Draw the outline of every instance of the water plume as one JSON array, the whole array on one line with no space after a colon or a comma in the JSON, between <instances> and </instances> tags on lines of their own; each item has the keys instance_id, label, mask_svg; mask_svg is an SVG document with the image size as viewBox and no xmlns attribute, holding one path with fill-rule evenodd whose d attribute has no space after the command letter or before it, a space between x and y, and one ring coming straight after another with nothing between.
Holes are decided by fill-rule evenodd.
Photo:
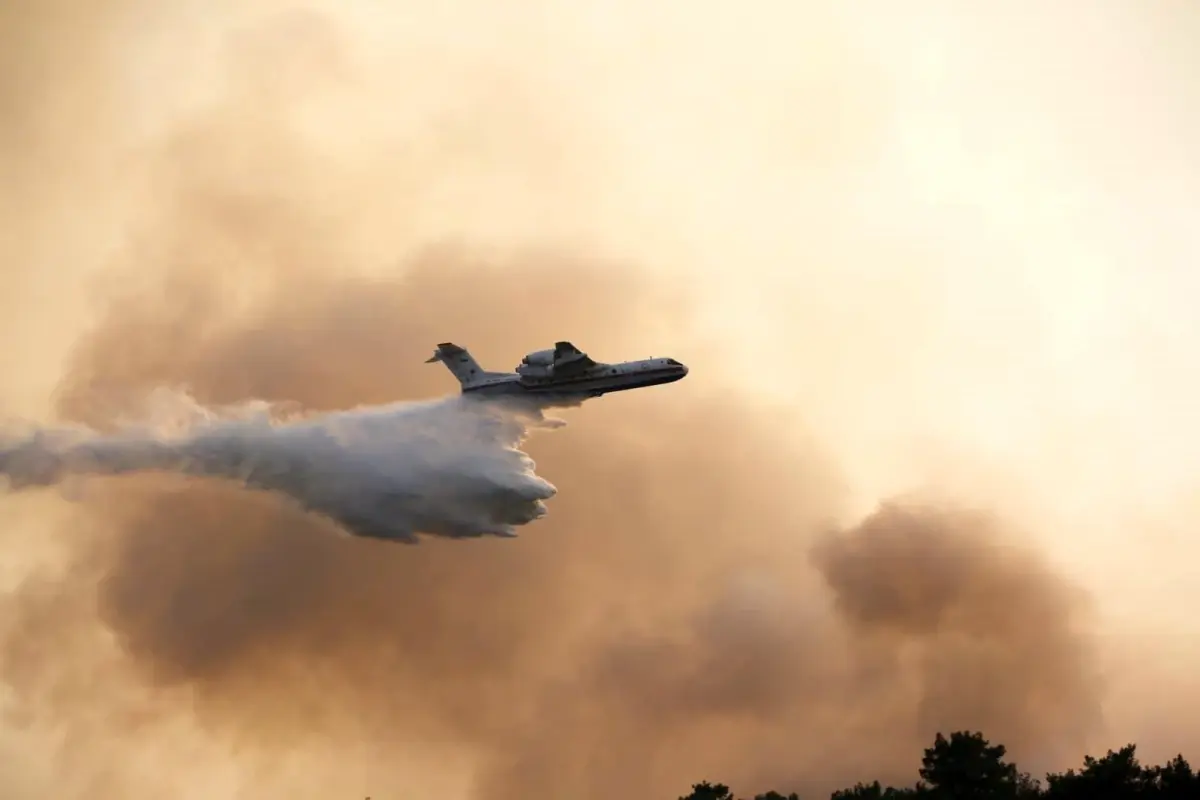
<instances>
[{"instance_id":1,"label":"water plume","mask_svg":"<svg viewBox=\"0 0 1200 800\"><path fill-rule=\"evenodd\" d=\"M14 491L59 484L74 476L108 476L155 471L234 480L247 488L283 494L306 510L326 516L354 535L416 543L418 532L447 537L516 536L516 529L547 514L545 501L556 493L555 487L535 474L533 461L517 448L529 430L516 412L458 397L368 407L309 416L279 404L250 402L219 409L205 408L187 395L160 391L152 399L153 414L143 421L124 424L108 434L86 427L37 428L0 439L0 474Z\"/></svg>"}]
</instances>

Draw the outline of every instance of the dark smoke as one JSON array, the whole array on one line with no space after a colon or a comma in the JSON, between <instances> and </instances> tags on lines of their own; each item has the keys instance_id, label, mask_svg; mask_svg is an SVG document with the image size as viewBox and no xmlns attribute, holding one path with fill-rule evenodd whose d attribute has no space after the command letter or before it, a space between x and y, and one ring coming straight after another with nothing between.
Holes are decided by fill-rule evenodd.
<instances>
[{"instance_id":1,"label":"dark smoke","mask_svg":"<svg viewBox=\"0 0 1200 800\"><path fill-rule=\"evenodd\" d=\"M779 446L777 423L727 393L714 400L683 387L597 401L562 432L533 444L542 471L561 488L553 515L520 541L381 551L367 542L329 538L315 521L286 504L214 484L164 485L135 478L107 485L86 507L92 534L81 547L79 587L100 564L99 612L144 680L192 689L197 715L212 732L266 752L299 741L357 741L385 735L448 737L485 752L481 798L604 797L621 774L632 797L660 797L707 773L728 776L747 788L773 781L821 789L886 769L903 778L931 732L948 727L981 727L1031 758L1077 744L1098 702L1073 595L1032 556L1006 549L1004 531L986 519L935 508L885 507L858 527L826 539L816 535L835 509L836 483L820 456ZM431 394L449 379L419 357L445 332L512 354L552 338L572 312L566 300L532 326L522 311L526 285L550 285L568 267L588 301L569 330L604 355L622 345L605 331L634 327L622 300L636 283L627 272L541 256L493 270L437 254L412 263L393 286L294 277L251 318L212 326L211 340L134 360L120 342L180 341L161 320L139 318L127 304L81 348L74 375L111 390L187 380L199 397L215 404L246 396L291 400L315 409ZM64 409L92 408L88 389L81 383L64 395ZM417 322L429 307L443 310L437 323Z\"/></svg>"},{"instance_id":2,"label":"dark smoke","mask_svg":"<svg viewBox=\"0 0 1200 800\"><path fill-rule=\"evenodd\" d=\"M681 291L626 265L552 249L499 253L492 247L431 247L403 260L392 275L371 280L347 274L354 220L326 207L330 165L299 142L280 111L254 94L178 132L153 165L160 201L136 233L118 294L77 348L60 388L59 413L69 420L107 430L159 386L184 386L205 405L230 405L254 398L322 411L437 396L455 387L443 369L422 364L432 344L452 338L498 369L564 335L602 360L669 352L694 367L684 384L599 400L572 414L569 428L528 445L542 473L559 488L551 516L516 541L433 542L415 549L331 536L320 520L281 499L220 483L155 475L93 481L56 541L70 553L64 574L28 580L7 598L2 672L24 713L69 729L69 757L132 758L147 719L193 717L242 761L254 763L308 744L337 753L423 740L451 742L480 759L475 795L482 800L677 796L692 781L718 776L748 793L769 786L818 790L864 778L911 780L914 759L936 729L980 727L1024 759L1075 758L1099 700L1077 598L1035 556L1011 548L1002 523L932 505L888 505L853 529L825 533L842 510L836 469L815 446L790 443L795 425L716 382L717 361L691 342ZM147 706L107 691L108 681L130 676L155 690ZM103 663L91 638L98 624L119 642L121 661Z\"/></svg>"}]
</instances>

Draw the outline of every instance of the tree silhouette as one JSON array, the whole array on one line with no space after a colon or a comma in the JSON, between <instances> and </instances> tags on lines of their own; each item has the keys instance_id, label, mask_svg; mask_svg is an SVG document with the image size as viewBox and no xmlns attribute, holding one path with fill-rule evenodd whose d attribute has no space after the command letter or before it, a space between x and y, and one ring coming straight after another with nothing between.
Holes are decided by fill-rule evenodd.
<instances>
[{"instance_id":1,"label":"tree silhouette","mask_svg":"<svg viewBox=\"0 0 1200 800\"><path fill-rule=\"evenodd\" d=\"M1036 786L1029 777L1019 773L1015 765L1005 761L1006 749L1003 745L991 745L980 732L953 732L949 739L938 733L932 747L926 749L920 771L923 793L931 798L995 800L1014 800L1032 791L1036 794Z\"/></svg>"},{"instance_id":2,"label":"tree silhouette","mask_svg":"<svg viewBox=\"0 0 1200 800\"><path fill-rule=\"evenodd\" d=\"M679 798L679 800L736 800L731 792L729 787L723 784L712 784L706 781L693 785L691 794Z\"/></svg>"},{"instance_id":3,"label":"tree silhouette","mask_svg":"<svg viewBox=\"0 0 1200 800\"><path fill-rule=\"evenodd\" d=\"M1055 800L1069 800L1102 796L1116 800L1131 800L1148 796L1146 776L1136 756L1136 745L1130 744L1115 752L1111 750L1101 759L1085 756L1083 769L1078 771L1072 769L1062 773L1048 775L1046 796Z\"/></svg>"},{"instance_id":4,"label":"tree silhouette","mask_svg":"<svg viewBox=\"0 0 1200 800\"><path fill-rule=\"evenodd\" d=\"M1182 800L1200 797L1200 773L1195 772L1181 754L1176 757L1163 766L1151 768L1153 775L1154 796L1162 800Z\"/></svg>"},{"instance_id":5,"label":"tree silhouette","mask_svg":"<svg viewBox=\"0 0 1200 800\"><path fill-rule=\"evenodd\" d=\"M869 784L857 783L853 788L838 790L831 795L831 800L905 800L919 796L923 790L919 788L906 788L900 789L882 786L878 780Z\"/></svg>"},{"instance_id":6,"label":"tree silhouette","mask_svg":"<svg viewBox=\"0 0 1200 800\"><path fill-rule=\"evenodd\" d=\"M961 731L945 736L938 733L933 745L925 750L917 785L905 788L886 787L878 781L863 783L833 793L830 800L1200 800L1200 776L1180 754L1161 766L1143 766L1136 757L1136 746L1130 744L1101 758L1085 756L1082 768L1047 774L1045 788L1036 780L1006 760L1007 751L1003 745L992 745L981 733ZM704 782L693 786L692 793L678 800L737 800L727 785ZM771 792L755 796L754 800L800 800L799 795Z\"/></svg>"},{"instance_id":7,"label":"tree silhouette","mask_svg":"<svg viewBox=\"0 0 1200 800\"><path fill-rule=\"evenodd\" d=\"M1136 745L1130 744L1117 751L1110 751L1100 759L1085 756L1083 770L1048 775L1046 797L1052 800L1071 800L1103 796L1115 800L1140 800L1147 799L1180 800L1200 797L1200 778L1181 754L1163 766L1143 767L1136 756Z\"/></svg>"}]
</instances>

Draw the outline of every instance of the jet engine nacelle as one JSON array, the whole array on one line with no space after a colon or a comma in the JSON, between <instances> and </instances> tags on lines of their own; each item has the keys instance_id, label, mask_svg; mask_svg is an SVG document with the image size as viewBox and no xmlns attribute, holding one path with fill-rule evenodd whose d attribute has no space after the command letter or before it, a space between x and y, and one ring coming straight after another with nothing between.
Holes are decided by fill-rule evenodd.
<instances>
[{"instance_id":1,"label":"jet engine nacelle","mask_svg":"<svg viewBox=\"0 0 1200 800\"><path fill-rule=\"evenodd\" d=\"M530 378L548 378L552 377L554 373L554 369L553 365L546 365L520 364L516 371L521 377Z\"/></svg>"},{"instance_id":2,"label":"jet engine nacelle","mask_svg":"<svg viewBox=\"0 0 1200 800\"><path fill-rule=\"evenodd\" d=\"M532 352L525 356L523 363L534 366L552 366L555 362L555 351L549 349L545 350Z\"/></svg>"},{"instance_id":3,"label":"jet engine nacelle","mask_svg":"<svg viewBox=\"0 0 1200 800\"><path fill-rule=\"evenodd\" d=\"M529 353L522 360L516 371L521 377L538 378L548 378L553 376L555 360L555 350L543 350Z\"/></svg>"}]
</instances>

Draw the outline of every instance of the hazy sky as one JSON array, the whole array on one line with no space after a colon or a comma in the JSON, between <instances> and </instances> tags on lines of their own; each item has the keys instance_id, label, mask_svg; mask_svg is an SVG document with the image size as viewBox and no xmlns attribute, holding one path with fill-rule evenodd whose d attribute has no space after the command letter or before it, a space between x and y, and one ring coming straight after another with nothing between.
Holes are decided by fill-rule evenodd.
<instances>
[{"instance_id":1,"label":"hazy sky","mask_svg":"<svg viewBox=\"0 0 1200 800\"><path fill-rule=\"evenodd\" d=\"M882 498L919 489L1004 510L1057 568L1092 593L1113 648L1111 716L1127 739L1160 723L1121 699L1127 682L1150 667L1129 664L1130 642L1182 683L1195 660L1200 456L1200 328L1192 323L1200 281L1200 55L1200 8L1189 2L882 2L609 0L605 3L345 0L308 3L123 2L84 14L71 1L28 2L0 11L0 114L13 121L0 136L0 210L13 221L2 236L0 392L9 414L49 418L66 356L111 291L154 279L180 251L224 274L223 314L290 267L255 278L257 262L293 258L298 270L395 278L420 247L449 240L483 248L560 247L630 266L653 287L695 313L642 314L614 352L577 339L600 360L671 354L692 365L696 393L720 398L734 381L748 414L781 414L780 441L815 439L833 461L851 499L839 511L850 524ZM231 235L163 238L180 186L225 197L269 195L317 232L257 250ZM63 503L47 497L11 503L2 517L34 530ZM532 316L544 305L580 305L569 281L515 295ZM276 224L249 203L219 221L222 231ZM493 356L506 368L545 341L523 341Z\"/></svg>"},{"instance_id":2,"label":"hazy sky","mask_svg":"<svg viewBox=\"0 0 1200 800\"><path fill-rule=\"evenodd\" d=\"M1142 559L1146 525L1164 529L1144 568L1158 573L1127 588L1141 598L1166 591L1191 537L1168 522L1190 503L1200 430L1189 411L1200 396L1190 359L1197 336L1189 324L1200 236L1192 224L1200 189L1193 143L1200 132L1200 90L1190 45L1200 14L1185 3L913 4L611 2L594 8L546 1L501 9L466 2L430 6L350 1L317 7L339 20L343 69L286 80L333 42L309 42L307 53L287 55L305 21L283 25L252 62L263 80L308 99L306 127L340 162L362 167L402 149L406 175L380 182L381 212L362 207L360 264L387 269L405 242L463 236L495 242L578 241L675 278L714 306L703 330L730 353L726 368L761 393L799 405L808 424L831 442L867 504L943 468L931 452L979 463L1057 519L1049 545L1058 557L1105 576ZM220 91L222 33L233 18L181 3L125 39L129 117L157 127ZM426 200L388 220L406 176ZM429 174L410 175L423 148L433 154ZM287 5L261 4L263 16Z\"/></svg>"}]
</instances>

